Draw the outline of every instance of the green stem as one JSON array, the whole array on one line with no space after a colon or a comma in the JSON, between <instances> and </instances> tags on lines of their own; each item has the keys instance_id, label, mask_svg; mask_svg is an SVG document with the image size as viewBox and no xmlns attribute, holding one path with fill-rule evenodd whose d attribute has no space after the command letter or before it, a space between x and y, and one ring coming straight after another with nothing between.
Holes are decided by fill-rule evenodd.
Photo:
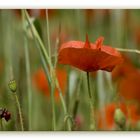
<instances>
[{"instance_id":1,"label":"green stem","mask_svg":"<svg viewBox=\"0 0 140 140\"><path fill-rule=\"evenodd\" d=\"M28 111L29 125L29 130L32 130L31 125L32 112L31 114L32 107L32 96L31 85L31 81L30 76L31 78L30 69L30 64L29 55L29 51L27 42L27 38L26 35L22 35L24 36L24 41L25 55L26 72L27 82L27 86L28 100ZM25 20L24 12L22 10L22 15L23 29L26 29L24 24Z\"/></svg>"},{"instance_id":2,"label":"green stem","mask_svg":"<svg viewBox=\"0 0 140 140\"><path fill-rule=\"evenodd\" d=\"M44 45L36 29L32 23L31 24L30 18L26 10L24 10L24 12L26 16L28 22L30 26L33 33L38 41L38 42L40 46L41 51L45 57L44 57L50 68L51 71L52 69L51 60L50 59Z\"/></svg>"},{"instance_id":3,"label":"green stem","mask_svg":"<svg viewBox=\"0 0 140 140\"><path fill-rule=\"evenodd\" d=\"M51 83L51 80L48 68L46 64L46 62L44 58L44 55L41 55L42 54L42 51L39 46L40 45L37 40L36 36L35 36L33 31L31 28L31 32L35 42L35 44L39 51L40 56L41 56L41 59L45 73L47 76L46 77L48 81L50 87ZM29 25L31 26L31 22L30 24L29 20L27 20ZM25 11L23 10L22 10L23 12Z\"/></svg>"},{"instance_id":4,"label":"green stem","mask_svg":"<svg viewBox=\"0 0 140 140\"><path fill-rule=\"evenodd\" d=\"M50 74L52 74L52 78L51 91L51 96L52 110L52 118L53 116L52 121L53 130L55 131L56 129L56 121L55 108L55 102L54 97L55 85L54 87L55 84L54 83L53 72Z\"/></svg>"},{"instance_id":5,"label":"green stem","mask_svg":"<svg viewBox=\"0 0 140 140\"><path fill-rule=\"evenodd\" d=\"M90 108L90 130L96 130L96 126L95 121L96 123L95 119L95 115L94 106L94 101L92 101L92 96L90 86L89 73L88 71L87 74L87 80L88 92L89 96ZM93 98L94 98L94 97L93 96Z\"/></svg>"},{"instance_id":6,"label":"green stem","mask_svg":"<svg viewBox=\"0 0 140 140\"><path fill-rule=\"evenodd\" d=\"M115 48L116 50L124 52L129 52L136 53L140 54L140 50L134 49L127 49L119 48Z\"/></svg>"},{"instance_id":7,"label":"green stem","mask_svg":"<svg viewBox=\"0 0 140 140\"><path fill-rule=\"evenodd\" d=\"M46 64L47 62L51 72L52 71L54 70L54 69L50 59L47 52L46 51L45 47L37 31L36 30L36 29L32 23L31 24L30 18L27 12L25 11L27 10L24 10L27 20L31 28L33 34L37 40L39 44L40 48L41 51L43 55L46 62ZM68 115L67 108L66 110L66 105L64 99L59 85L58 80L55 74L54 75L55 83L57 90L58 88L60 99L62 104L63 110L65 115ZM68 119L67 123L68 121L68 130L71 130L70 122Z\"/></svg>"},{"instance_id":8,"label":"green stem","mask_svg":"<svg viewBox=\"0 0 140 140\"><path fill-rule=\"evenodd\" d=\"M67 110L69 113L69 108L70 98L70 94L69 96L70 92L69 94L70 88L69 90L70 78L70 73L69 75L70 71L68 67L67 71L68 75L67 76L67 87L66 98L66 102Z\"/></svg>"},{"instance_id":9,"label":"green stem","mask_svg":"<svg viewBox=\"0 0 140 140\"><path fill-rule=\"evenodd\" d=\"M58 79L56 78L55 80L57 90L58 88L60 98L62 105L64 113L65 116L69 115L68 114L66 106L62 93L61 89L58 82ZM66 122L67 122L68 131L72 130L71 129L71 120L68 119Z\"/></svg>"},{"instance_id":10,"label":"green stem","mask_svg":"<svg viewBox=\"0 0 140 140\"><path fill-rule=\"evenodd\" d=\"M61 25L59 24L58 30L59 28L58 33L58 37L56 38L55 49L55 54L54 63L54 67L55 69L57 65L58 51L58 50L60 43L61 29Z\"/></svg>"},{"instance_id":11,"label":"green stem","mask_svg":"<svg viewBox=\"0 0 140 140\"><path fill-rule=\"evenodd\" d=\"M51 52L50 39L49 27L49 23L48 10L46 8L46 17L47 31L47 36L48 50L48 54L51 60Z\"/></svg>"},{"instance_id":12,"label":"green stem","mask_svg":"<svg viewBox=\"0 0 140 140\"><path fill-rule=\"evenodd\" d=\"M16 93L14 93L14 95L16 103L18 110L20 120L21 130L22 131L24 131L23 123L23 119L20 105L19 100Z\"/></svg>"},{"instance_id":13,"label":"green stem","mask_svg":"<svg viewBox=\"0 0 140 140\"><path fill-rule=\"evenodd\" d=\"M51 95L52 109L52 117L53 115L52 123L53 129L55 132L56 128L56 122L55 107L55 101L54 97L55 83L52 81L54 81L53 72L51 71L52 78L51 89ZM48 55L51 62L51 49L50 40L49 25L48 11L46 8L46 17L47 31L47 36L48 50Z\"/></svg>"}]
</instances>

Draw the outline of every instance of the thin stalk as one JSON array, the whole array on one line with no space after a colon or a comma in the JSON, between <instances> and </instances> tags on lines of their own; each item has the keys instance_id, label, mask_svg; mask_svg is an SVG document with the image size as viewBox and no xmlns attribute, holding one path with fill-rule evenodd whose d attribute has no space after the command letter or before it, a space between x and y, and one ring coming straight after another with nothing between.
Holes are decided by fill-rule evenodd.
<instances>
[{"instance_id":1,"label":"thin stalk","mask_svg":"<svg viewBox=\"0 0 140 140\"><path fill-rule=\"evenodd\" d=\"M55 56L54 61L55 59L54 64L54 68L56 68L57 64L58 52L57 54L60 43L61 29L61 24L59 23L58 37L56 38L55 49Z\"/></svg>"},{"instance_id":2,"label":"thin stalk","mask_svg":"<svg viewBox=\"0 0 140 140\"><path fill-rule=\"evenodd\" d=\"M124 52L130 52L140 54L140 50L134 49L127 49L119 48L115 48L116 50Z\"/></svg>"},{"instance_id":3,"label":"thin stalk","mask_svg":"<svg viewBox=\"0 0 140 140\"><path fill-rule=\"evenodd\" d=\"M48 54L51 59L51 51L50 38L49 25L49 19L48 14L48 10L46 8L46 17L47 31L47 36L48 50Z\"/></svg>"},{"instance_id":4,"label":"thin stalk","mask_svg":"<svg viewBox=\"0 0 140 140\"><path fill-rule=\"evenodd\" d=\"M28 127L30 127L27 129L31 130L32 130L31 124L32 125L31 123L32 113L31 114L32 106L32 96L31 85L31 81L30 76L31 78L30 70L30 66L29 53L28 44L26 35L24 33L23 37L24 35L24 42L25 56L26 71L27 85L28 100L28 111L29 125ZM25 23L24 25L25 18L24 13L22 10L22 15L23 29L25 29Z\"/></svg>"},{"instance_id":5,"label":"thin stalk","mask_svg":"<svg viewBox=\"0 0 140 140\"><path fill-rule=\"evenodd\" d=\"M36 29L32 23L31 24L30 18L26 10L24 10L24 12L26 16L28 22L30 26L33 33L37 39L39 44L40 44L41 50L41 51L45 57L45 59L49 66L52 71L51 59L50 61L50 59L44 45Z\"/></svg>"},{"instance_id":6,"label":"thin stalk","mask_svg":"<svg viewBox=\"0 0 140 140\"><path fill-rule=\"evenodd\" d=\"M37 40L39 44L42 54L43 53L45 60L48 64L51 72L52 71L53 71L53 75L56 87L59 91L59 94L63 109L65 115L69 114L68 113L66 107L66 106L62 93L59 85L58 80L55 73L54 74L54 69L50 59L47 52L46 51L45 47L37 31L36 30L36 29L32 23L30 22L30 18L27 12L26 11L25 9L24 11L28 22L31 27L32 32ZM70 126L70 122L68 119L68 130L71 130Z\"/></svg>"},{"instance_id":7,"label":"thin stalk","mask_svg":"<svg viewBox=\"0 0 140 140\"><path fill-rule=\"evenodd\" d=\"M94 102L92 100L92 96L90 86L89 73L88 71L87 74L87 80L88 92L89 96L90 108L90 130L96 130L96 126L95 121L96 123L95 119L95 115L94 106ZM93 98L94 98L94 97L93 96Z\"/></svg>"},{"instance_id":8,"label":"thin stalk","mask_svg":"<svg viewBox=\"0 0 140 140\"><path fill-rule=\"evenodd\" d=\"M16 93L14 93L14 95L16 103L18 110L20 120L21 130L22 131L24 131L23 120L21 109L21 108L18 97Z\"/></svg>"},{"instance_id":9,"label":"thin stalk","mask_svg":"<svg viewBox=\"0 0 140 140\"><path fill-rule=\"evenodd\" d=\"M65 116L69 115L68 114L66 106L62 93L61 89L58 82L58 79L56 78L55 80L57 90L58 88L60 98L62 105L64 113ZM67 122L68 131L72 130L71 129L71 120L69 119L68 118L66 122Z\"/></svg>"},{"instance_id":10,"label":"thin stalk","mask_svg":"<svg viewBox=\"0 0 140 140\"><path fill-rule=\"evenodd\" d=\"M40 55L42 54L42 51L39 46L40 45L37 40L36 36L34 34L32 29L31 28L31 32L35 42L36 47L38 48L41 59L45 73L47 76L46 77L48 81L50 87L51 83L51 80L48 68L47 67L46 62L44 58L44 55ZM31 26L31 23L27 20L30 26Z\"/></svg>"},{"instance_id":11,"label":"thin stalk","mask_svg":"<svg viewBox=\"0 0 140 140\"><path fill-rule=\"evenodd\" d=\"M67 74L68 72L67 79L67 86L66 99L66 103L68 113L69 111L69 107L70 99L70 95L69 91L70 91L69 87L70 81L70 73L69 75L70 71L68 67L67 69Z\"/></svg>"},{"instance_id":12,"label":"thin stalk","mask_svg":"<svg viewBox=\"0 0 140 140\"><path fill-rule=\"evenodd\" d=\"M40 45L42 44L42 48L43 46L44 50L42 49L41 51L39 47L38 46L41 58L45 71L47 75L47 78L49 82L49 84L51 88L50 91L51 89L51 95L52 109L52 117L53 115L52 122L52 129L55 130L56 130L56 121L55 110L54 95L54 88L56 88L52 85L51 81L54 80L50 78L52 77L49 78L49 74L47 68L45 64L44 58L41 54L42 51L47 61L49 59L47 58L52 59L48 56L46 55L48 55L46 51L46 53L44 53L45 48L43 44L42 42L41 44L40 43L40 42L39 40L39 45ZM33 28L31 28L31 31L33 35L34 39L36 42L36 44L38 44L37 40L38 42L38 38L35 36ZM31 27L32 25L28 19L28 22ZM51 71L51 75L53 75L52 69ZM40 39L41 40L42 39L38 36ZM51 65L51 62L50 63Z\"/></svg>"},{"instance_id":13,"label":"thin stalk","mask_svg":"<svg viewBox=\"0 0 140 140\"><path fill-rule=\"evenodd\" d=\"M56 121L55 108L55 103L54 96L55 86L53 78L53 75L52 75L52 79L51 90L51 96L52 110L52 118L53 116L52 121L53 130L55 131L56 129ZM50 74L53 74L53 71L52 73Z\"/></svg>"},{"instance_id":14,"label":"thin stalk","mask_svg":"<svg viewBox=\"0 0 140 140\"><path fill-rule=\"evenodd\" d=\"M52 122L53 130L56 130L56 122L55 107L55 101L54 97L55 83L54 84L53 80L54 82L53 71L51 71L52 78L51 89L51 95L52 109L52 115L53 117ZM46 17L47 31L47 36L48 50L48 55L51 62L51 50L50 39L49 24L48 10L46 8Z\"/></svg>"}]
</instances>

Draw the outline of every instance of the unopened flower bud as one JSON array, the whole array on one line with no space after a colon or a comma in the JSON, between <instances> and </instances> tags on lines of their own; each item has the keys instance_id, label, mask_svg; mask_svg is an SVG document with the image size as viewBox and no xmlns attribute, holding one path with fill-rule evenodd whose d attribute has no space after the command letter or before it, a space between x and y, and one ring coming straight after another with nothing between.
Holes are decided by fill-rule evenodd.
<instances>
[{"instance_id":1,"label":"unopened flower bud","mask_svg":"<svg viewBox=\"0 0 140 140\"><path fill-rule=\"evenodd\" d=\"M11 114L8 110L4 108L0 108L0 119L4 118L7 122L8 121L11 119Z\"/></svg>"},{"instance_id":2,"label":"unopened flower bud","mask_svg":"<svg viewBox=\"0 0 140 140\"><path fill-rule=\"evenodd\" d=\"M15 80L11 80L8 85L9 85L9 87L12 92L16 92L17 88L17 85Z\"/></svg>"},{"instance_id":3,"label":"unopened flower bud","mask_svg":"<svg viewBox=\"0 0 140 140\"><path fill-rule=\"evenodd\" d=\"M114 119L115 123L120 126L121 126L121 127L125 125L126 119L125 114L121 111L122 110L118 108L118 109L115 110Z\"/></svg>"}]
</instances>

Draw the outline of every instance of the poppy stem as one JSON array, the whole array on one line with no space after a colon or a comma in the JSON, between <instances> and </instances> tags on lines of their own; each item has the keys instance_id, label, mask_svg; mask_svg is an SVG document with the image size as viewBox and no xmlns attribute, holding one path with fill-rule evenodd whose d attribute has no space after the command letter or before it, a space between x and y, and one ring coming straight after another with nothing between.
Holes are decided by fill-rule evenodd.
<instances>
[{"instance_id":1,"label":"poppy stem","mask_svg":"<svg viewBox=\"0 0 140 140\"><path fill-rule=\"evenodd\" d=\"M92 97L90 87L90 86L89 73L88 71L87 74L87 80L88 90L89 98L92 99Z\"/></svg>"},{"instance_id":2,"label":"poppy stem","mask_svg":"<svg viewBox=\"0 0 140 140\"><path fill-rule=\"evenodd\" d=\"M88 71L87 74L87 80L88 92L89 96L90 108L90 130L96 130L96 125L95 116L95 112L94 109L95 111L94 105L94 101L92 101L92 96L90 86L89 73Z\"/></svg>"},{"instance_id":3,"label":"poppy stem","mask_svg":"<svg viewBox=\"0 0 140 140\"><path fill-rule=\"evenodd\" d=\"M24 131L23 123L23 119L22 115L21 108L18 97L16 93L17 92L13 93L15 98L16 103L18 110L20 120L21 130L22 131Z\"/></svg>"}]
</instances>

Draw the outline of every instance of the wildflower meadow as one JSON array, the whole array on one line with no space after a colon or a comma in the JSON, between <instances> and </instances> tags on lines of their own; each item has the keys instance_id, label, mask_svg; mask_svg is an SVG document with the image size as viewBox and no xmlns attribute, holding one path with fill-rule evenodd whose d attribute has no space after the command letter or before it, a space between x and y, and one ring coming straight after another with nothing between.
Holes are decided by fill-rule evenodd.
<instances>
[{"instance_id":1,"label":"wildflower meadow","mask_svg":"<svg viewBox=\"0 0 140 140\"><path fill-rule=\"evenodd\" d=\"M0 131L94 131L140 131L140 10L118 9L1 9L0 12Z\"/></svg>"}]
</instances>

